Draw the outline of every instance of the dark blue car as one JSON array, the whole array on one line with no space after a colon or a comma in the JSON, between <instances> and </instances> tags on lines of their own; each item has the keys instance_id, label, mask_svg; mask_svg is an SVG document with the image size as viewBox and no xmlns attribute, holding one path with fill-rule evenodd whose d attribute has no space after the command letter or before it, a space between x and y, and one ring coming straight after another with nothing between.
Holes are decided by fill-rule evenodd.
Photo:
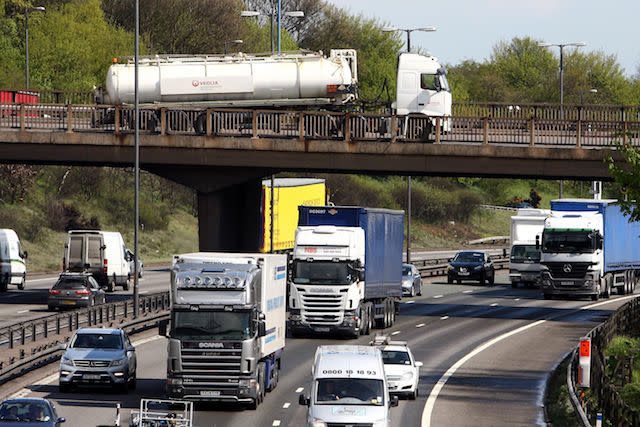
<instances>
[{"instance_id":1,"label":"dark blue car","mask_svg":"<svg viewBox=\"0 0 640 427\"><path fill-rule=\"evenodd\" d=\"M477 281L481 284L489 283L489 285L493 285L495 280L495 268L490 256L486 253L482 251L461 251L456 254L447 269L447 282L450 284L454 282L461 283L462 280L470 280Z\"/></svg>"},{"instance_id":2,"label":"dark blue car","mask_svg":"<svg viewBox=\"0 0 640 427\"><path fill-rule=\"evenodd\" d=\"M0 427L58 427L67 420L58 416L54 406L49 400L41 398L19 398L15 399L9 399L5 400L0 403Z\"/></svg>"}]
</instances>

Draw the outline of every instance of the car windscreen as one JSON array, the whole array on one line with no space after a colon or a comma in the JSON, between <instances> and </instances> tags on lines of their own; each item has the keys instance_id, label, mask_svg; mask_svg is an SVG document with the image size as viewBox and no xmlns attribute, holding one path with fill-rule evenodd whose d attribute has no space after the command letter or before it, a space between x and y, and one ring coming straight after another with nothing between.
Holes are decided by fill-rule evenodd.
<instances>
[{"instance_id":1,"label":"car windscreen","mask_svg":"<svg viewBox=\"0 0 640 427\"><path fill-rule=\"evenodd\" d=\"M324 261L317 261L311 262L299 261L294 264L293 282L299 284L330 284L343 285L351 283L353 279L352 274L354 273L349 267L347 263Z\"/></svg>"},{"instance_id":2,"label":"car windscreen","mask_svg":"<svg viewBox=\"0 0 640 427\"><path fill-rule=\"evenodd\" d=\"M323 404L356 405L371 405L380 406L384 405L384 386L382 380L374 379L352 378L323 378L316 381L316 404Z\"/></svg>"},{"instance_id":3,"label":"car windscreen","mask_svg":"<svg viewBox=\"0 0 640 427\"><path fill-rule=\"evenodd\" d=\"M52 288L55 289L80 289L86 287L87 284L84 279L74 279L68 278L66 279L59 279Z\"/></svg>"},{"instance_id":4,"label":"car windscreen","mask_svg":"<svg viewBox=\"0 0 640 427\"><path fill-rule=\"evenodd\" d=\"M382 353L383 364L388 365L392 364L395 365L410 365L411 361L408 352L404 351L383 350Z\"/></svg>"},{"instance_id":5,"label":"car windscreen","mask_svg":"<svg viewBox=\"0 0 640 427\"><path fill-rule=\"evenodd\" d=\"M122 349L122 341L120 335L95 333L80 333L76 334L70 345L71 348L86 348L109 349Z\"/></svg>"},{"instance_id":6,"label":"car windscreen","mask_svg":"<svg viewBox=\"0 0 640 427\"><path fill-rule=\"evenodd\" d=\"M462 252L457 254L453 261L458 262L481 263L483 262L484 257L482 253L464 252Z\"/></svg>"},{"instance_id":7,"label":"car windscreen","mask_svg":"<svg viewBox=\"0 0 640 427\"><path fill-rule=\"evenodd\" d=\"M215 340L224 339L243 340L251 338L255 331L254 323L250 311L237 312L215 311L175 311L172 315L172 337L185 340L204 340L208 339Z\"/></svg>"},{"instance_id":8,"label":"car windscreen","mask_svg":"<svg viewBox=\"0 0 640 427\"><path fill-rule=\"evenodd\" d=\"M42 422L49 421L52 419L51 411L45 403L37 402L28 402L15 401L11 402L3 402L0 406L0 423L7 422L21 422L38 421Z\"/></svg>"},{"instance_id":9,"label":"car windscreen","mask_svg":"<svg viewBox=\"0 0 640 427\"><path fill-rule=\"evenodd\" d=\"M514 245L511 252L511 260L517 262L539 262L541 258L541 254L539 249L536 249L536 244L532 245Z\"/></svg>"},{"instance_id":10,"label":"car windscreen","mask_svg":"<svg viewBox=\"0 0 640 427\"><path fill-rule=\"evenodd\" d=\"M402 271L402 275L404 276L408 276L411 275L411 267L409 266L405 266L407 267L403 267Z\"/></svg>"}]
</instances>

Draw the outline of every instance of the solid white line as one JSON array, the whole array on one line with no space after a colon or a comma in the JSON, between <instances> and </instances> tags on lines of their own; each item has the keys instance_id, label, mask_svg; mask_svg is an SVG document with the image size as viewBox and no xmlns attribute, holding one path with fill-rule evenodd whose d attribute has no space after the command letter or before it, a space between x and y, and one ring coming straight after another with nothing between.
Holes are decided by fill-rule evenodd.
<instances>
[{"instance_id":1,"label":"solid white line","mask_svg":"<svg viewBox=\"0 0 640 427\"><path fill-rule=\"evenodd\" d=\"M392 335L396 335L400 333L402 331L395 331L390 334Z\"/></svg>"},{"instance_id":2,"label":"solid white line","mask_svg":"<svg viewBox=\"0 0 640 427\"><path fill-rule=\"evenodd\" d=\"M411 304L416 302L413 300L409 300L411 301L406 301L405 303L407 304Z\"/></svg>"},{"instance_id":3,"label":"solid white line","mask_svg":"<svg viewBox=\"0 0 640 427\"><path fill-rule=\"evenodd\" d=\"M272 426L280 426L281 421L279 420L274 420L272 424Z\"/></svg>"},{"instance_id":4,"label":"solid white line","mask_svg":"<svg viewBox=\"0 0 640 427\"><path fill-rule=\"evenodd\" d=\"M441 298L444 296L442 295L436 295L432 297L435 299Z\"/></svg>"},{"instance_id":5,"label":"solid white line","mask_svg":"<svg viewBox=\"0 0 640 427\"><path fill-rule=\"evenodd\" d=\"M300 387L296 389L295 392L295 393L299 393L303 391L304 389L304 387Z\"/></svg>"},{"instance_id":6,"label":"solid white line","mask_svg":"<svg viewBox=\"0 0 640 427\"><path fill-rule=\"evenodd\" d=\"M21 314L31 311L28 309L24 310L21 310L16 313Z\"/></svg>"},{"instance_id":7,"label":"solid white line","mask_svg":"<svg viewBox=\"0 0 640 427\"><path fill-rule=\"evenodd\" d=\"M518 328L494 338L477 347L459 360L446 371L433 388L425 404L422 415L421 424L422 427L430 427L432 414L436 400L442 389L446 383L462 365L479 353L499 342L514 335L554 319L567 315L565 312L546 319L536 321ZM579 310L585 310L593 308L613 302L637 297L637 295L630 295L630 296L618 298L610 300L592 304L579 308Z\"/></svg>"},{"instance_id":8,"label":"solid white line","mask_svg":"<svg viewBox=\"0 0 640 427\"><path fill-rule=\"evenodd\" d=\"M518 301L521 299L519 298L515 298L514 301Z\"/></svg>"},{"instance_id":9,"label":"solid white line","mask_svg":"<svg viewBox=\"0 0 640 427\"><path fill-rule=\"evenodd\" d=\"M445 320L449 318L449 316L445 316L447 315L443 316L439 319L441 320Z\"/></svg>"},{"instance_id":10,"label":"solid white line","mask_svg":"<svg viewBox=\"0 0 640 427\"><path fill-rule=\"evenodd\" d=\"M417 324L416 327L417 328L419 328L425 326L425 324L423 323L419 323L421 324Z\"/></svg>"},{"instance_id":11,"label":"solid white line","mask_svg":"<svg viewBox=\"0 0 640 427\"><path fill-rule=\"evenodd\" d=\"M287 402L283 404L283 409L288 409L290 407L291 403Z\"/></svg>"},{"instance_id":12,"label":"solid white line","mask_svg":"<svg viewBox=\"0 0 640 427\"><path fill-rule=\"evenodd\" d=\"M468 294L473 293L473 290L466 290L461 293Z\"/></svg>"},{"instance_id":13,"label":"solid white line","mask_svg":"<svg viewBox=\"0 0 640 427\"><path fill-rule=\"evenodd\" d=\"M493 303L489 305L492 307L494 307L498 305L498 303Z\"/></svg>"}]
</instances>

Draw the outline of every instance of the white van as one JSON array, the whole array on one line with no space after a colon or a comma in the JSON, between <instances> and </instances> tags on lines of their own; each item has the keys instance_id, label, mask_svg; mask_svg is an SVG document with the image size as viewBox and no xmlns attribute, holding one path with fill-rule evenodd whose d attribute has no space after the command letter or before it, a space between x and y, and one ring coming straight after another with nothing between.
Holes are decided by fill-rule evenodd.
<instances>
[{"instance_id":1,"label":"white van","mask_svg":"<svg viewBox=\"0 0 640 427\"><path fill-rule=\"evenodd\" d=\"M371 425L382 427L390 427L390 407L398 405L398 396L390 397L380 350L376 347L351 345L324 345L317 348L312 372L313 378L309 396L299 395L299 403L308 407L307 423L309 427L321 425Z\"/></svg>"},{"instance_id":2,"label":"white van","mask_svg":"<svg viewBox=\"0 0 640 427\"><path fill-rule=\"evenodd\" d=\"M119 232L111 232L95 230L69 230L63 260L63 267L65 271L76 272L86 271L91 273L101 286L106 287L109 292L113 291L115 286L122 286L124 290L129 290L129 281L131 274L129 264L129 259L122 236Z\"/></svg>"},{"instance_id":3,"label":"white van","mask_svg":"<svg viewBox=\"0 0 640 427\"><path fill-rule=\"evenodd\" d=\"M26 267L27 251L23 251L17 233L11 229L0 229L0 292L5 292L9 284L13 284L17 285L18 289L23 290L25 286L26 276Z\"/></svg>"}]
</instances>

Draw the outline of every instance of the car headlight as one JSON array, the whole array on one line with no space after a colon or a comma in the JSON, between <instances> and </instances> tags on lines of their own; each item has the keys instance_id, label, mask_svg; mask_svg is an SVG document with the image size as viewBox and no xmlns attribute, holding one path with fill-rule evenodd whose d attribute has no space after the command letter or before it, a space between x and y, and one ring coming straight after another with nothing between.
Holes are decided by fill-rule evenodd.
<instances>
[{"instance_id":1,"label":"car headlight","mask_svg":"<svg viewBox=\"0 0 640 427\"><path fill-rule=\"evenodd\" d=\"M127 359L125 358L121 359L114 360L111 362L111 366L121 366L125 364Z\"/></svg>"},{"instance_id":2,"label":"car headlight","mask_svg":"<svg viewBox=\"0 0 640 427\"><path fill-rule=\"evenodd\" d=\"M373 424L373 427L386 427L387 425L387 420L384 418L376 420L375 420Z\"/></svg>"},{"instance_id":3,"label":"car headlight","mask_svg":"<svg viewBox=\"0 0 640 427\"><path fill-rule=\"evenodd\" d=\"M66 355L63 355L61 359L61 362L62 364L73 365L73 360Z\"/></svg>"},{"instance_id":4,"label":"car headlight","mask_svg":"<svg viewBox=\"0 0 640 427\"><path fill-rule=\"evenodd\" d=\"M411 286L412 284L413 283L409 280L403 280L402 283L403 286Z\"/></svg>"},{"instance_id":5,"label":"car headlight","mask_svg":"<svg viewBox=\"0 0 640 427\"><path fill-rule=\"evenodd\" d=\"M413 378L413 373L411 372L407 372L403 374L401 378L404 380L409 380Z\"/></svg>"},{"instance_id":6,"label":"car headlight","mask_svg":"<svg viewBox=\"0 0 640 427\"><path fill-rule=\"evenodd\" d=\"M314 419L311 425L313 427L327 427L325 422L320 419Z\"/></svg>"}]
</instances>

